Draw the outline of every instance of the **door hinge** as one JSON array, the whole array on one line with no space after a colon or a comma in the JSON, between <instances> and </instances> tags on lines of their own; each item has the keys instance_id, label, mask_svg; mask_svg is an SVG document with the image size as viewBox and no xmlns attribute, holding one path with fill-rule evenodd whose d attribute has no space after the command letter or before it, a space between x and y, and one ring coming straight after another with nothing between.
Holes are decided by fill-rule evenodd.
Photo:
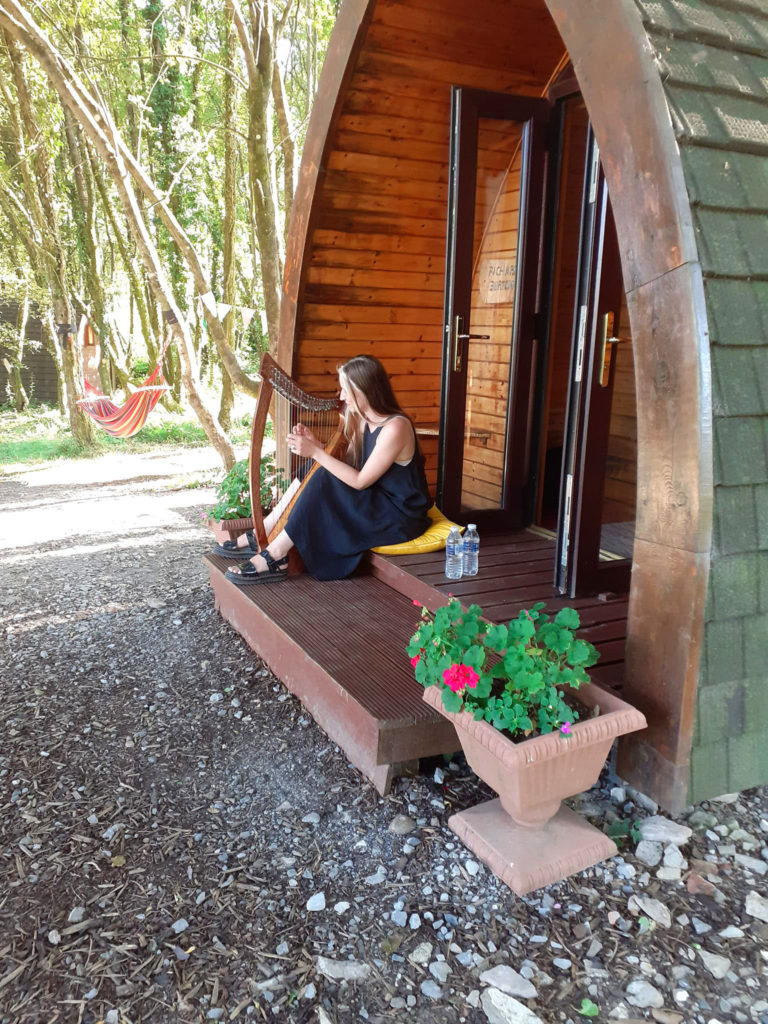
<instances>
[{"instance_id":1,"label":"door hinge","mask_svg":"<svg viewBox=\"0 0 768 1024\"><path fill-rule=\"evenodd\" d=\"M560 555L560 562L561 566L566 566L570 540L570 530L573 478L573 474L567 474L562 529L562 539Z\"/></svg>"},{"instance_id":2,"label":"door hinge","mask_svg":"<svg viewBox=\"0 0 768 1024\"><path fill-rule=\"evenodd\" d=\"M588 202L591 204L595 202L597 191L599 164L599 149L595 141L593 147L590 174L589 197Z\"/></svg>"},{"instance_id":3,"label":"door hinge","mask_svg":"<svg viewBox=\"0 0 768 1024\"><path fill-rule=\"evenodd\" d=\"M576 362L574 374L574 382L580 382L582 377L585 343L587 312L587 305L581 305L579 312L579 319L577 337L577 345Z\"/></svg>"}]
</instances>

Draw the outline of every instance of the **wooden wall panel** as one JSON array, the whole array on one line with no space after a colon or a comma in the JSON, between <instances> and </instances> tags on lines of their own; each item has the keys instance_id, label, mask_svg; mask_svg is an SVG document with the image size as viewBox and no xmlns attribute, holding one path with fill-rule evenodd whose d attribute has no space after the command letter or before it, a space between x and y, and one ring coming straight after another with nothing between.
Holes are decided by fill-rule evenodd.
<instances>
[{"instance_id":1,"label":"wooden wall panel","mask_svg":"<svg viewBox=\"0 0 768 1024\"><path fill-rule=\"evenodd\" d=\"M421 441L431 482L435 480L443 330L442 325L445 260L451 85L469 86L510 93L540 95L564 49L541 0L479 0L470 11L462 0L377 0L322 155L298 295L293 374L312 391L334 393L336 365L360 352L378 355L391 375L396 395L422 431ZM476 353L483 362L508 362L508 349L495 338ZM485 403L501 402L499 390L486 387L486 377L479 377L477 415L485 415ZM510 158L488 146L486 165L502 174ZM502 456L480 436L482 457ZM509 245L500 238L488 242L505 254Z\"/></svg>"}]
</instances>

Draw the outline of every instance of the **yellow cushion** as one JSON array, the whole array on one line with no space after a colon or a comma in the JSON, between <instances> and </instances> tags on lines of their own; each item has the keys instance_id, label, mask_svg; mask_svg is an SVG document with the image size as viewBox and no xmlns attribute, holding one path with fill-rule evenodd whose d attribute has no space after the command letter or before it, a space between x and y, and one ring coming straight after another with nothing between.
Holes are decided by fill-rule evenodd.
<instances>
[{"instance_id":1,"label":"yellow cushion","mask_svg":"<svg viewBox=\"0 0 768 1024\"><path fill-rule=\"evenodd\" d=\"M451 529L459 525L447 519L434 504L427 513L431 521L429 528L420 536L410 541L394 544L375 547L370 549L376 553L387 555L399 555L431 552L443 549ZM465 528L459 526L460 531Z\"/></svg>"}]
</instances>

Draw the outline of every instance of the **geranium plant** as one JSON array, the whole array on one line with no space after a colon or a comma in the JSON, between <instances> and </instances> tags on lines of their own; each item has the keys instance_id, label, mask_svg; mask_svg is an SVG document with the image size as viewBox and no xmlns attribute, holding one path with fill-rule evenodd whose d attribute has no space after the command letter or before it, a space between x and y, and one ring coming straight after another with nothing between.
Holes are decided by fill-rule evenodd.
<instances>
[{"instance_id":1,"label":"geranium plant","mask_svg":"<svg viewBox=\"0 0 768 1024\"><path fill-rule=\"evenodd\" d=\"M247 518L252 515L248 459L237 461L221 482L217 495L218 501L207 513L208 517L217 521ZM284 474L275 466L275 452L267 452L262 456L260 466L260 500L262 507L271 508L275 491L279 491L285 488Z\"/></svg>"},{"instance_id":2,"label":"geranium plant","mask_svg":"<svg viewBox=\"0 0 768 1024\"><path fill-rule=\"evenodd\" d=\"M593 645L574 635L580 624L578 613L573 608L563 608L552 618L544 612L544 603L538 603L507 624L493 624L483 620L481 607L473 605L464 611L459 601L453 598L434 614L422 607L422 619L407 648L417 681L425 686L440 686L444 708L449 712L468 711L478 720L483 719L514 739L560 730L566 737L579 714L565 699L566 692L590 681L586 669L595 664L599 656Z\"/></svg>"},{"instance_id":3,"label":"geranium plant","mask_svg":"<svg viewBox=\"0 0 768 1024\"><path fill-rule=\"evenodd\" d=\"M248 459L237 461L223 479L217 493L218 502L207 512L208 517L218 521L245 518L252 516L248 467Z\"/></svg>"}]
</instances>

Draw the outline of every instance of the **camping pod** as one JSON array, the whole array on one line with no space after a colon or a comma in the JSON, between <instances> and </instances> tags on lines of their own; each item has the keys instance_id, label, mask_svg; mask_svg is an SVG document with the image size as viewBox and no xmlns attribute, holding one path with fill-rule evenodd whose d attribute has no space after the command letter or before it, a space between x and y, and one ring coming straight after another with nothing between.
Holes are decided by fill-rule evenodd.
<instances>
[{"instance_id":1,"label":"camping pod","mask_svg":"<svg viewBox=\"0 0 768 1024\"><path fill-rule=\"evenodd\" d=\"M278 362L306 391L333 396L338 364L359 353L376 354L390 373L395 392L417 427L431 485L442 512L459 522L476 521L484 538L513 538L504 562L484 543L475 601L503 612L535 599L576 605L601 650L600 677L646 714L649 729L623 742L620 774L672 812L695 800L768 782L768 674L764 652L768 629L768 132L768 14L759 0L433 0L344 0L333 33L308 131L288 240L280 335L271 345ZM401 654L404 639L396 634L397 601L438 586L436 568L399 592L393 576L418 571L414 560L383 570L376 561L366 581L390 633L379 637L374 615L359 628L387 664ZM329 728L318 682L301 689L278 641L259 640L246 623L250 614L264 624L287 612L274 593L228 613L217 589L221 608ZM353 758L360 737L351 724L340 740ZM445 737L408 756L433 753ZM376 764L388 761L379 738Z\"/></svg>"}]
</instances>

